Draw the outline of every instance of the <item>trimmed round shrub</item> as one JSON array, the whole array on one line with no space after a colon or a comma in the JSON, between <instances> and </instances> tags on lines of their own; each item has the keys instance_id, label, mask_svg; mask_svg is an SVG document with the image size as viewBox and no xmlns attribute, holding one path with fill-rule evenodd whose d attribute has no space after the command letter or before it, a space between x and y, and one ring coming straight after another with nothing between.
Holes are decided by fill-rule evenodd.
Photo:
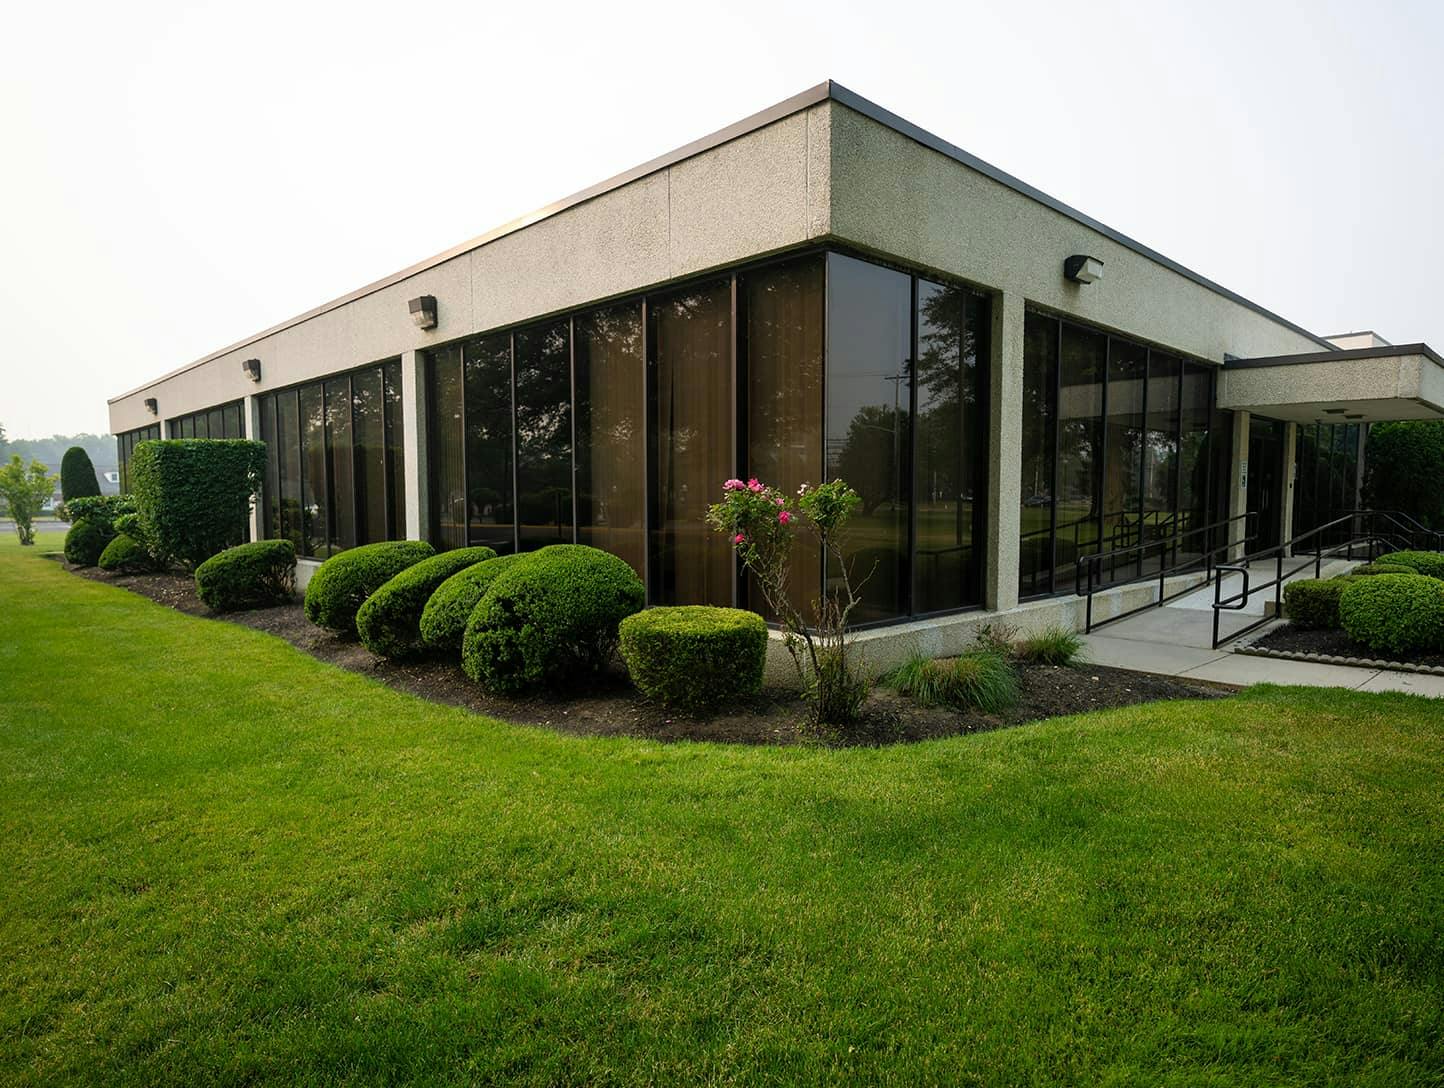
<instances>
[{"instance_id":1,"label":"trimmed round shrub","mask_svg":"<svg viewBox=\"0 0 1444 1088\"><path fill-rule=\"evenodd\" d=\"M1407 655L1415 652L1444 650L1444 581L1416 574L1389 574L1359 579L1347 586L1338 602L1342 627L1351 639L1376 651Z\"/></svg>"},{"instance_id":2,"label":"trimmed round shrub","mask_svg":"<svg viewBox=\"0 0 1444 1088\"><path fill-rule=\"evenodd\" d=\"M67 560L74 565L85 567L94 566L107 546L115 535L106 523L97 519L81 518L74 523L67 533L64 543L64 553Z\"/></svg>"},{"instance_id":3,"label":"trimmed round shrub","mask_svg":"<svg viewBox=\"0 0 1444 1088\"><path fill-rule=\"evenodd\" d=\"M287 603L294 593L296 557L294 544L290 540L268 539L239 545L225 550L200 564L194 571L198 597L214 612L228 612L267 607Z\"/></svg>"},{"instance_id":4,"label":"trimmed round shrub","mask_svg":"<svg viewBox=\"0 0 1444 1088\"><path fill-rule=\"evenodd\" d=\"M467 567L448 578L437 587L425 604L419 623L419 632L427 648L459 656L466 627L472 613L496 578L517 563L530 558L533 552L498 556Z\"/></svg>"},{"instance_id":5,"label":"trimmed round shrub","mask_svg":"<svg viewBox=\"0 0 1444 1088\"><path fill-rule=\"evenodd\" d=\"M553 545L535 552L500 575L489 588L471 615L463 636L462 663L467 676L502 694L544 684L564 685L603 669L614 654L620 621L644 607L645 587L627 562L606 552L583 545Z\"/></svg>"},{"instance_id":6,"label":"trimmed round shrub","mask_svg":"<svg viewBox=\"0 0 1444 1088\"><path fill-rule=\"evenodd\" d=\"M60 475L62 500L68 504L73 498L99 496L101 491L92 461L85 449L79 446L70 446L62 456Z\"/></svg>"},{"instance_id":7,"label":"trimmed round shrub","mask_svg":"<svg viewBox=\"0 0 1444 1088\"><path fill-rule=\"evenodd\" d=\"M107 545L98 560L98 566L103 570L114 573L138 573L153 569L155 565L150 555L142 544L127 534L121 533L114 537Z\"/></svg>"},{"instance_id":8,"label":"trimmed round shrub","mask_svg":"<svg viewBox=\"0 0 1444 1088\"><path fill-rule=\"evenodd\" d=\"M693 709L755 693L762 685L768 639L767 627L761 615L738 609L704 606L657 607L628 616L619 626L619 648L635 686L648 698Z\"/></svg>"},{"instance_id":9,"label":"trimmed round shrub","mask_svg":"<svg viewBox=\"0 0 1444 1088\"><path fill-rule=\"evenodd\" d=\"M1285 616L1292 622L1302 627L1328 629L1336 629L1340 626L1339 601L1345 588L1355 580L1355 576L1350 575L1320 580L1311 579L1294 581L1286 584L1283 591Z\"/></svg>"},{"instance_id":10,"label":"trimmed round shrub","mask_svg":"<svg viewBox=\"0 0 1444 1088\"><path fill-rule=\"evenodd\" d=\"M341 552L323 562L313 575L307 586L304 599L304 613L313 624L345 634L355 634L356 614L369 596L400 572L435 554L435 549L428 543L420 541L389 541L364 545Z\"/></svg>"},{"instance_id":11,"label":"trimmed round shrub","mask_svg":"<svg viewBox=\"0 0 1444 1088\"><path fill-rule=\"evenodd\" d=\"M1425 551L1400 551L1380 556L1374 563L1405 567L1417 573L1438 579L1444 579L1444 553Z\"/></svg>"},{"instance_id":12,"label":"trimmed round shrub","mask_svg":"<svg viewBox=\"0 0 1444 1088\"><path fill-rule=\"evenodd\" d=\"M1355 567L1350 573L1351 576L1360 577L1384 574L1407 574L1418 573L1414 568L1400 564L1388 563L1379 561Z\"/></svg>"},{"instance_id":13,"label":"trimmed round shrub","mask_svg":"<svg viewBox=\"0 0 1444 1088\"><path fill-rule=\"evenodd\" d=\"M394 659L414 655L425 648L419 628L420 618L430 598L438 587L459 572L496 556L495 551L488 547L470 547L445 552L423 560L397 574L369 596L356 614L356 626L361 642L376 655Z\"/></svg>"}]
</instances>

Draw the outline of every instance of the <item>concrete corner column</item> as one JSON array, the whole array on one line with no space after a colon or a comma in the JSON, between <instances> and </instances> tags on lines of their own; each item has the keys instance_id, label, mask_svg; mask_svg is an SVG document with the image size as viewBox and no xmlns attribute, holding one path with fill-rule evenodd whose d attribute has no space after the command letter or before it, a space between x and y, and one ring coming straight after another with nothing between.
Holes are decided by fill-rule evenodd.
<instances>
[{"instance_id":1,"label":"concrete corner column","mask_svg":"<svg viewBox=\"0 0 1444 1088\"><path fill-rule=\"evenodd\" d=\"M1238 518L1247 512L1247 482L1250 427L1250 414L1246 411L1236 411L1233 416L1228 509L1230 518ZM1242 557L1245 553L1245 538L1248 526L1245 520L1232 521L1229 527L1230 560Z\"/></svg>"},{"instance_id":2,"label":"concrete corner column","mask_svg":"<svg viewBox=\"0 0 1444 1088\"><path fill-rule=\"evenodd\" d=\"M990 368L988 450L988 511L986 540L985 603L989 610L1006 610L1017 606L1019 595L1019 564L1024 344L1024 298L1017 292L1004 292L995 297L993 306Z\"/></svg>"},{"instance_id":3,"label":"concrete corner column","mask_svg":"<svg viewBox=\"0 0 1444 1088\"><path fill-rule=\"evenodd\" d=\"M426 539L430 534L429 472L427 463L428 445L426 429L427 382L424 352L407 350L402 357L403 476L405 488L404 528L406 539Z\"/></svg>"},{"instance_id":4,"label":"concrete corner column","mask_svg":"<svg viewBox=\"0 0 1444 1088\"><path fill-rule=\"evenodd\" d=\"M1297 423L1287 422L1284 428L1283 472L1284 486L1282 490L1281 533L1279 540L1284 543L1294 536L1293 522L1295 489L1295 479L1297 472Z\"/></svg>"},{"instance_id":5,"label":"concrete corner column","mask_svg":"<svg viewBox=\"0 0 1444 1088\"><path fill-rule=\"evenodd\" d=\"M242 416L244 435L248 440L261 441L260 400L259 396L247 394L243 397ZM265 500L264 490L252 506L250 518L250 537L254 542L264 538L264 524L262 504ZM269 449L268 457L272 455Z\"/></svg>"}]
</instances>

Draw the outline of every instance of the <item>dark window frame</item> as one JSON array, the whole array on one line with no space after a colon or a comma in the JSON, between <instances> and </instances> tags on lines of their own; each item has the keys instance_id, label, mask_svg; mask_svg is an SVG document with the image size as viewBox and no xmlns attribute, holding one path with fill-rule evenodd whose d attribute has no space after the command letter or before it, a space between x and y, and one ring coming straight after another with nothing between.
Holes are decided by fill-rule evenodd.
<instances>
[{"instance_id":1,"label":"dark window frame","mask_svg":"<svg viewBox=\"0 0 1444 1088\"><path fill-rule=\"evenodd\" d=\"M988 352L979 355L979 414L982 421L978 492L985 500L974 504L974 531L980 543L975 560L979 601L959 607L922 612L913 611L914 530L910 525L901 575L906 610L896 616L854 626L859 630L921 619L978 611L987 608L988 558L986 543L991 431L990 427L993 333L998 291L955 276L881 257L852 246L829 244L794 247L757 260L691 275L660 287L593 300L584 305L468 334L426 347L422 355L427 388L425 404L416 409L427 413L428 481L433 501L425 535L440 548L436 495L436 418L435 383L430 379L437 354L475 340L506 335L511 338L512 394L512 546L518 541L520 513L516 501L516 333L566 322L570 355L573 505L577 504L577 443L576 320L590 312L636 304L640 309L644 422L644 540L649 539L658 517L653 441L657 423L652 387L651 300L727 278L732 300L732 328L730 342L731 400L734 410L730 461L739 473L745 472L746 348L738 302L743 278L762 269L814 256L823 262L822 346L823 364L818 390L822 411L819 463L826 474L828 373L831 354L828 254L839 254L911 277L910 375L915 370L918 329L917 299L919 280L960 288L973 298L987 302ZM910 426L904 479L911 497L917 428ZM652 598L655 576L650 546L644 547L642 579ZM732 603L746 600L745 578L739 562L732 578ZM462 447L467 437L463 364ZM573 511L571 541L578 540L578 515ZM910 390L910 405L915 411L916 389Z\"/></svg>"}]
</instances>

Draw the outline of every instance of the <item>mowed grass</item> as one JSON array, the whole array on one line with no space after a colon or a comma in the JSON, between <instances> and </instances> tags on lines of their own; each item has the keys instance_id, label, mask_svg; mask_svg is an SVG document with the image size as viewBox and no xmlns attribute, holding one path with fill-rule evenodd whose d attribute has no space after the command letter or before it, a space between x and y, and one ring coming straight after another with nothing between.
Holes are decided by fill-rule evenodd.
<instances>
[{"instance_id":1,"label":"mowed grass","mask_svg":"<svg viewBox=\"0 0 1444 1088\"><path fill-rule=\"evenodd\" d=\"M1222 702L1151 705L889 750L778 750L575 739L431 705L314 661L278 640L233 625L182 616L116 588L79 579L10 540L0 552L0 1081L12 1084L388 1084L397 1082L563 1084L1438 1084L1444 1074L1444 705L1408 697L1265 687Z\"/></svg>"}]
</instances>

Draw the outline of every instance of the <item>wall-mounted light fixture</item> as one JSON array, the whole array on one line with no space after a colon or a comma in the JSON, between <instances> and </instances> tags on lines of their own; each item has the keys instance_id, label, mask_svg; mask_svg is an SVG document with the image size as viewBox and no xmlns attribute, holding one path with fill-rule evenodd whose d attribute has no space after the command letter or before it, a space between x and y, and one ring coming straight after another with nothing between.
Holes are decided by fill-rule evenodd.
<instances>
[{"instance_id":1,"label":"wall-mounted light fixture","mask_svg":"<svg viewBox=\"0 0 1444 1088\"><path fill-rule=\"evenodd\" d=\"M437 303L434 296L424 295L408 301L408 309L415 325L422 329L434 329L437 325Z\"/></svg>"},{"instance_id":2,"label":"wall-mounted light fixture","mask_svg":"<svg viewBox=\"0 0 1444 1088\"><path fill-rule=\"evenodd\" d=\"M156 398L145 398L143 402L145 409L153 416L158 415L158 402Z\"/></svg>"},{"instance_id":3,"label":"wall-mounted light fixture","mask_svg":"<svg viewBox=\"0 0 1444 1088\"><path fill-rule=\"evenodd\" d=\"M1067 258L1064 265L1064 274L1067 279L1082 284L1090 284L1102 278L1103 274L1103 262L1099 259L1088 255L1078 254Z\"/></svg>"},{"instance_id":4,"label":"wall-mounted light fixture","mask_svg":"<svg viewBox=\"0 0 1444 1088\"><path fill-rule=\"evenodd\" d=\"M241 366L244 375L251 381L257 383L261 381L261 363L259 359L247 359L242 361Z\"/></svg>"}]
</instances>

